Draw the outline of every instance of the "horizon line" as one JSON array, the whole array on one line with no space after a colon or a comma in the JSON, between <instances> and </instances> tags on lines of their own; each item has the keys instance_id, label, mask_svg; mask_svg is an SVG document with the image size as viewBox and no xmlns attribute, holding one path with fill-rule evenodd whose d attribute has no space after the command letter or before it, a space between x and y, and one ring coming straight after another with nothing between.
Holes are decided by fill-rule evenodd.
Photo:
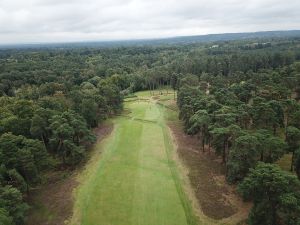
<instances>
[{"instance_id":1,"label":"horizon line","mask_svg":"<svg viewBox=\"0 0 300 225\"><path fill-rule=\"evenodd\" d=\"M151 41L155 41L173 39L180 38L197 37L201 37L217 35L221 35L248 34L264 33L281 32L300 32L300 27L299 29L277 30L270 30L248 31L236 32L214 33L198 34L190 35L185 35L171 36L147 38L131 38L125 39L127 38L121 39L102 39L104 40L97 39L93 40L89 40L67 41L48 41L42 42L44 41L22 42L0 43L0 47L26 46L45 45L55 45L74 44L95 43L116 43L120 42Z\"/></svg>"}]
</instances>

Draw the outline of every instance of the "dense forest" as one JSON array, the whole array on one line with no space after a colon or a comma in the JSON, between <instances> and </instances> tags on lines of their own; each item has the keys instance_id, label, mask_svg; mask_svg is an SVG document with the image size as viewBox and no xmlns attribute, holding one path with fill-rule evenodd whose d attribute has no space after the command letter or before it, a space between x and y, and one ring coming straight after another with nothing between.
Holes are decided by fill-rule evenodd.
<instances>
[{"instance_id":1,"label":"dense forest","mask_svg":"<svg viewBox=\"0 0 300 225\"><path fill-rule=\"evenodd\" d=\"M300 224L300 143L300 39L295 37L289 38L269 38L211 42L118 47L40 48L5 49L0 51L0 217L0 225L23 224L29 206L26 202L26 197L31 189L42 182L45 171L56 169L76 168L84 158L89 147L96 139L92 129L98 126L107 118L121 112L123 97L129 97L136 91L158 89L165 86L171 86L177 93L177 103L186 133L198 137L202 151L211 151L219 155L226 169L226 178L229 183L238 185L238 192L246 201L253 201L253 206L248 219L249 224L260 224L273 225L280 224L293 225ZM275 164L282 157L287 154L292 155L290 171L285 171Z\"/></svg>"}]
</instances>

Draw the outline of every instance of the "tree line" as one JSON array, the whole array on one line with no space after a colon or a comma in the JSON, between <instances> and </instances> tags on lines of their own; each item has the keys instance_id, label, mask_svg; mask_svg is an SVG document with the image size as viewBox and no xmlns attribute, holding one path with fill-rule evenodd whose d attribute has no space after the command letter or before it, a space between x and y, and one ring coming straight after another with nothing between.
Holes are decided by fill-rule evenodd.
<instances>
[{"instance_id":1,"label":"tree line","mask_svg":"<svg viewBox=\"0 0 300 225\"><path fill-rule=\"evenodd\" d=\"M91 129L97 126L110 115L120 112L122 109L122 97L120 93L119 87L112 78L102 78L96 77L85 81L78 85L74 85L69 88L63 84L54 82L44 83L39 86L26 85L15 90L13 96L4 96L0 97L0 184L0 224L23 224L29 205L23 200L31 188L41 183L45 171L54 169L58 167L67 168L69 167L74 168L84 159L89 143L95 142L96 138Z\"/></svg>"},{"instance_id":2,"label":"tree line","mask_svg":"<svg viewBox=\"0 0 300 225\"><path fill-rule=\"evenodd\" d=\"M186 134L197 135L202 151L213 151L220 156L226 169L226 178L229 183L238 183L238 191L245 200L252 200L254 204L248 219L248 223L253 225L264 224L274 225L279 224L300 224L300 182L295 175L281 170L275 163L287 153L292 154L291 166L290 170L295 172L300 179L300 105L297 91L300 86L300 64L296 62L289 65L272 69L262 69L257 72L249 71L245 73L215 76L205 73L199 76L193 75L183 76L178 82L178 96L177 103L180 110L180 117L183 121Z\"/></svg>"}]
</instances>

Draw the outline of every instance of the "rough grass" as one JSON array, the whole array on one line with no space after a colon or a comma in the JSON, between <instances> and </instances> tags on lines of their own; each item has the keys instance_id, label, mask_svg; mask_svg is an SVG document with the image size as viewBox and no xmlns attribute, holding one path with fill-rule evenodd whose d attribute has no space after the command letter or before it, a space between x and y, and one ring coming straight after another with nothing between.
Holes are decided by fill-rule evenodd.
<instances>
[{"instance_id":1,"label":"rough grass","mask_svg":"<svg viewBox=\"0 0 300 225\"><path fill-rule=\"evenodd\" d=\"M101 156L97 156L87 165L86 169L80 176L79 181L81 184L75 194L76 199L73 218L70 224L91 225L192 225L197 224L192 207L192 206L183 189L180 176L177 169L176 163L173 159L172 154L174 154L173 145L163 118L164 109L152 101L146 101L141 100L125 103L125 107L129 109L131 113L124 117L119 117L114 120L115 128L111 136L96 146L103 151ZM138 98L148 98L150 91L137 93Z\"/></svg>"}]
</instances>

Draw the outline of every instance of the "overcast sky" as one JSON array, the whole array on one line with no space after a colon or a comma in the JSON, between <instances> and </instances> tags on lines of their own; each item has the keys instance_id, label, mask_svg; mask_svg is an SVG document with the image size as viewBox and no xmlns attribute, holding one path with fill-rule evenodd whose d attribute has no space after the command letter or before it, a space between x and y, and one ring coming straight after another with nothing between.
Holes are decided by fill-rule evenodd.
<instances>
[{"instance_id":1,"label":"overcast sky","mask_svg":"<svg viewBox=\"0 0 300 225\"><path fill-rule=\"evenodd\" d=\"M150 38L217 33L280 30L300 29L300 0L0 0L0 44L11 43L54 42L131 39Z\"/></svg>"}]
</instances>

